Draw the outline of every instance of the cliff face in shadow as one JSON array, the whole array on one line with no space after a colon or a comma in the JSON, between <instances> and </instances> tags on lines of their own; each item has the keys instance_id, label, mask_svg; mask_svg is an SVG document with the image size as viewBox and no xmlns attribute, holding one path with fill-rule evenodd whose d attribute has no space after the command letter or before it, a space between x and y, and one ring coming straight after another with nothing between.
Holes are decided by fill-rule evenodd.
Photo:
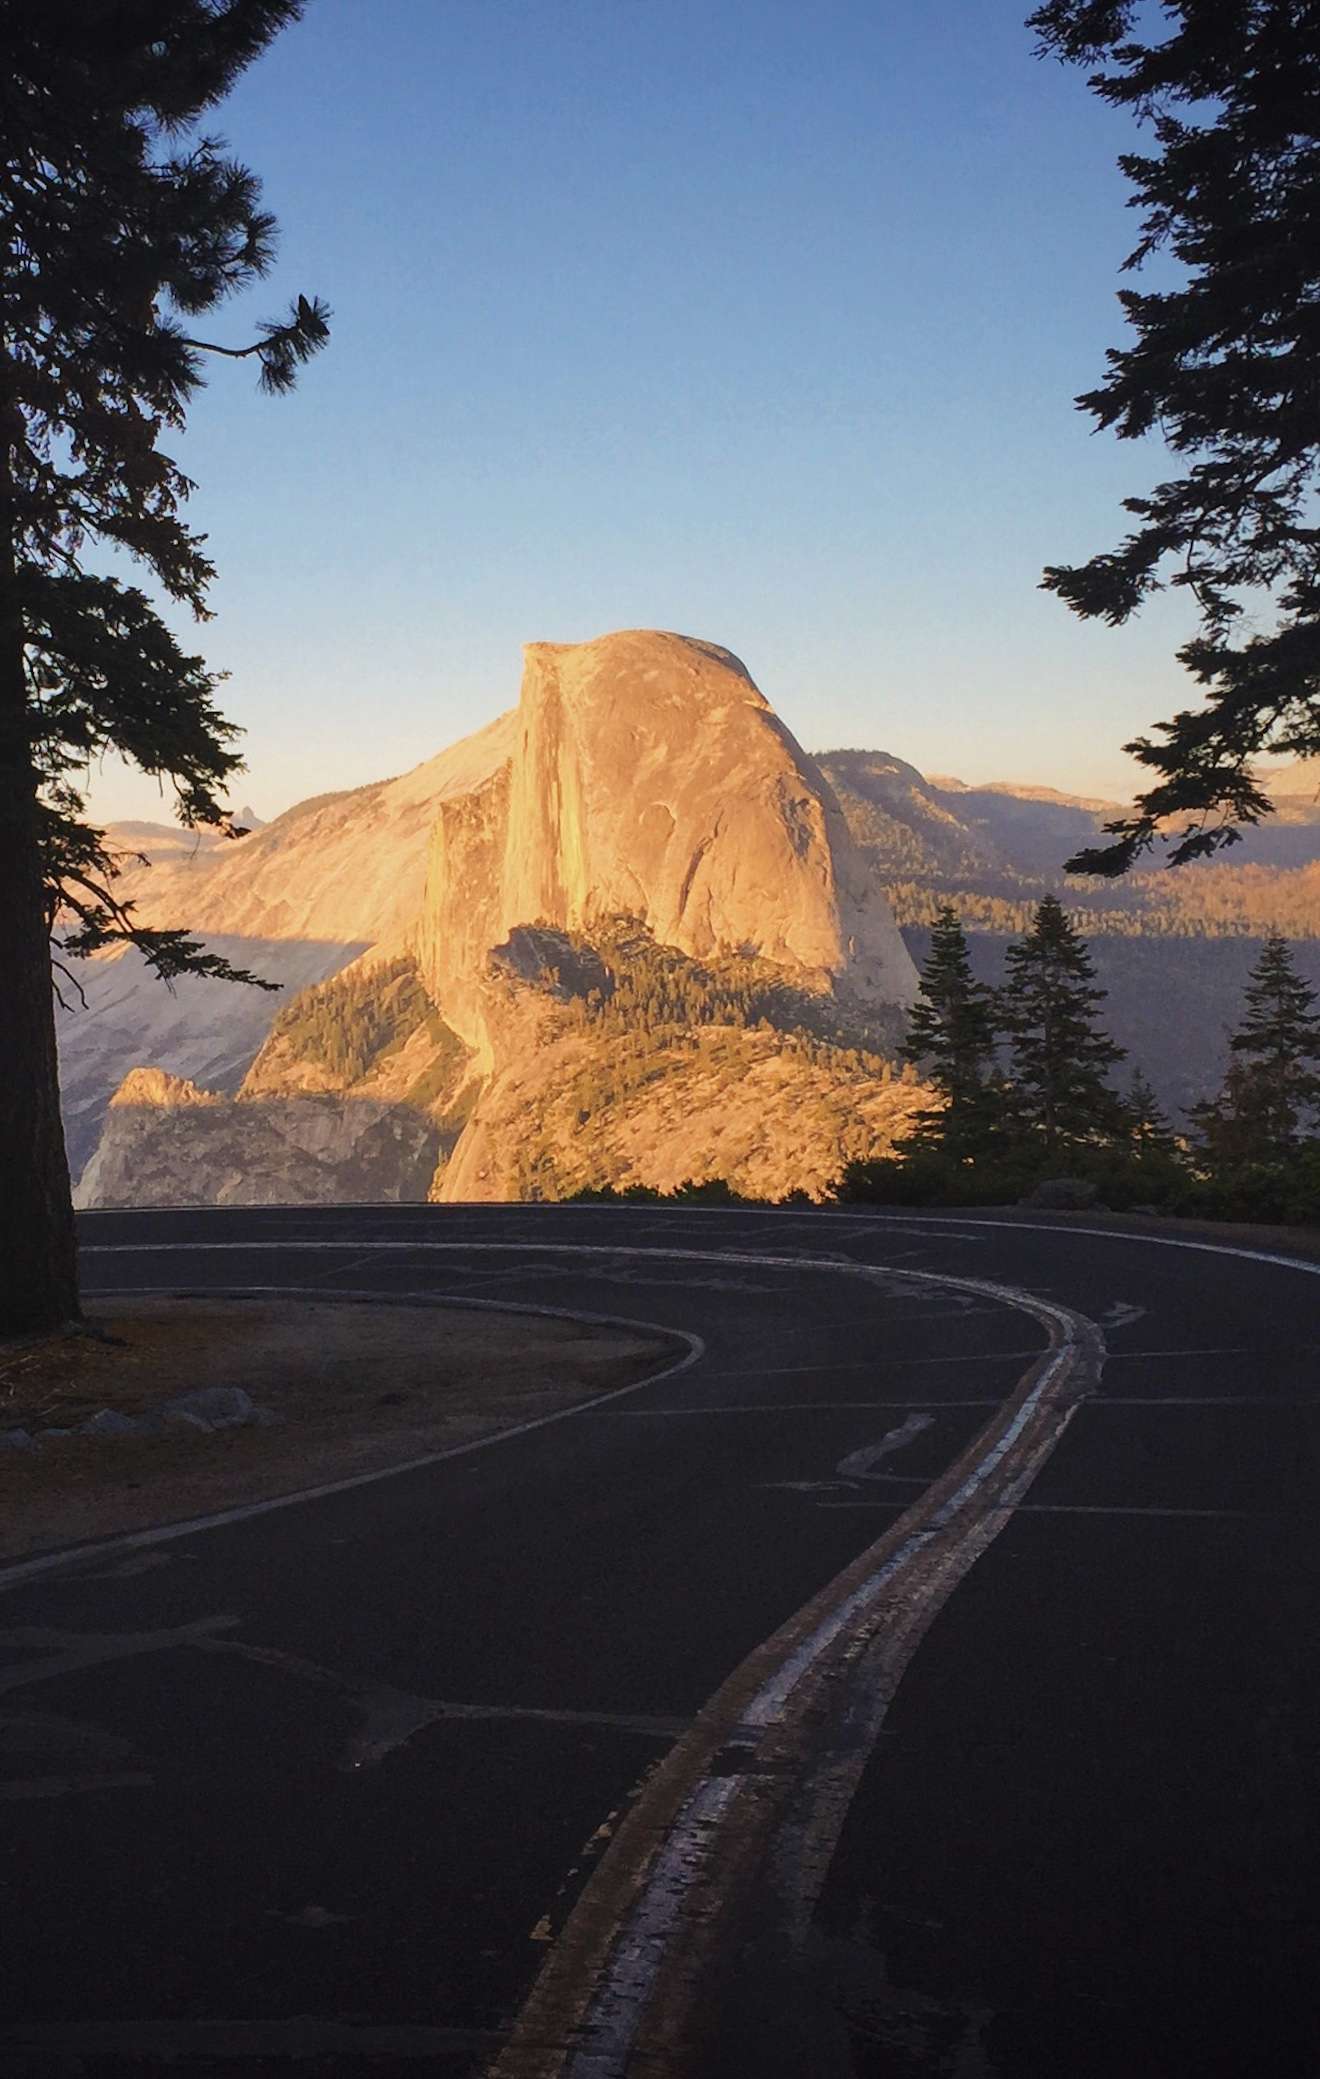
<instances>
[{"instance_id":1,"label":"cliff face in shadow","mask_svg":"<svg viewBox=\"0 0 1320 2079\"><path fill-rule=\"evenodd\" d=\"M86 1206L320 1204L371 1201L398 1202L426 1200L440 1149L440 1134L429 1116L406 1106L338 1095L267 1098L222 1098L153 1070L127 1077L111 1104L103 1136L79 1186L79 1203Z\"/></svg>"},{"instance_id":2,"label":"cliff face in shadow","mask_svg":"<svg viewBox=\"0 0 1320 2079\"><path fill-rule=\"evenodd\" d=\"M367 949L362 942L256 938L212 933L206 943L234 963L278 984L279 994L188 976L166 989L134 949L81 963L74 973L84 995L81 1001L65 986L68 1007L58 1020L63 1109L71 1172L77 1178L97 1146L114 1090L135 1065L158 1065L219 1093L234 1094L264 1043L281 1003L335 973Z\"/></svg>"},{"instance_id":3,"label":"cliff face in shadow","mask_svg":"<svg viewBox=\"0 0 1320 2079\"><path fill-rule=\"evenodd\" d=\"M189 928L231 961L277 984L279 995L188 977L166 990L132 949L80 963L75 972L86 1002L68 989L58 1020L62 1091L71 1170L77 1177L96 1147L111 1096L132 1067L152 1064L226 1094L235 1094L285 1003L373 949L396 950L421 910L431 832L442 801L479 785L509 757L512 717L506 715L402 777L303 802L239 840L131 825L107 833L127 864L115 889L145 925Z\"/></svg>"}]
</instances>

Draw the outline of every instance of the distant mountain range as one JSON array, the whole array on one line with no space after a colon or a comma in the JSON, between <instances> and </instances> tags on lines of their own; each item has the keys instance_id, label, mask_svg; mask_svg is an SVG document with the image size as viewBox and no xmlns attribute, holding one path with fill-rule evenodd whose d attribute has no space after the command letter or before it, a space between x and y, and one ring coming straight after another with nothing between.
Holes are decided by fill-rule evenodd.
<instances>
[{"instance_id":1,"label":"distant mountain range","mask_svg":"<svg viewBox=\"0 0 1320 2079\"><path fill-rule=\"evenodd\" d=\"M1279 816L1219 863L1141 873L1116 884L1069 880L1061 866L1119 807L1042 788L928 777L894 754L860 749L805 755L730 653L689 638L637 631L577 646L530 645L520 707L401 778L309 800L263 825L245 808L239 841L135 823L112 832L124 852L148 857L121 884L148 923L189 925L231 959L280 983L279 996L193 980L168 993L131 953L86 964L87 1006L61 1018L67 1131L84 1204L554 1195L595 1183L672 1185L717 1174L751 1192L820 1191L846 1158L888 1148L922 1093L888 1067L940 902L964 915L978 971L992 981L1043 892L1059 891L1091 941L1113 1033L1175 1111L1217 1085L1246 974L1262 934L1277 927L1297 942L1300 967L1320 984L1320 782L1313 767L1273 775Z\"/></svg>"},{"instance_id":2,"label":"distant mountain range","mask_svg":"<svg viewBox=\"0 0 1320 2079\"><path fill-rule=\"evenodd\" d=\"M1275 816L1212 860L1172 870L1157 863L1115 882L1068 876L1062 862L1097 836L1123 805L1010 782L970 787L952 778L929 778L889 753L842 751L821 754L818 761L837 794L854 836L881 875L914 960L924 959L931 920L942 901L952 902L967 924L975 968L985 980L1000 980L1005 947L1026 928L1041 894L1057 892L1089 939L1106 1002L1108 1026L1175 1114L1218 1087L1226 1060L1226 1034L1238 1021L1243 986L1263 935L1276 929L1295 942L1298 969L1320 987L1320 766L1312 762L1274 770L1264 781L1276 804Z\"/></svg>"}]
</instances>

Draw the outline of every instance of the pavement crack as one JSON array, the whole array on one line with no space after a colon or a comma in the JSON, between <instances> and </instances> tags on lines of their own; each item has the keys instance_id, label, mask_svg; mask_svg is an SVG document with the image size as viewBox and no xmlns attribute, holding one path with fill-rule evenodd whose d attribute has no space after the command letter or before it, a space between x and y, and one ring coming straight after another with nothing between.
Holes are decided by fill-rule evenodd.
<instances>
[{"instance_id":1,"label":"pavement crack","mask_svg":"<svg viewBox=\"0 0 1320 2079\"><path fill-rule=\"evenodd\" d=\"M100 1664L173 1649L210 1643L210 1634L237 1626L240 1620L234 1615L216 1615L181 1626L142 1633L78 1633L40 1627L20 1627L0 1632L0 1646L22 1650L52 1648L44 1658L20 1663L0 1671L0 1695Z\"/></svg>"},{"instance_id":2,"label":"pavement crack","mask_svg":"<svg viewBox=\"0 0 1320 2079\"><path fill-rule=\"evenodd\" d=\"M631 1714L600 1710L461 1702L437 1699L403 1691L387 1684L358 1685L339 1673L291 1653L238 1640L206 1638L194 1641L200 1651L231 1655L274 1668L318 1688L332 1691L357 1711L362 1722L347 1744L338 1766L349 1772L376 1764L431 1725L446 1722L524 1722L567 1726L598 1726L669 1742L686 1731L691 1721L687 1715Z\"/></svg>"}]
</instances>

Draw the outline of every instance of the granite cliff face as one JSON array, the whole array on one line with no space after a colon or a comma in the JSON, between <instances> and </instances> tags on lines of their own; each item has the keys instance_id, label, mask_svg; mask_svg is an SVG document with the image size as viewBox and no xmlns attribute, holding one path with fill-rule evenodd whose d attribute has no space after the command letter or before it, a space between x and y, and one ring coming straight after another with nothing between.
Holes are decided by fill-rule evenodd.
<instances>
[{"instance_id":1,"label":"granite cliff face","mask_svg":"<svg viewBox=\"0 0 1320 2079\"><path fill-rule=\"evenodd\" d=\"M422 905L430 835L441 803L478 787L508 761L514 717L508 714L399 778L308 800L235 842L136 823L110 833L124 858L141 860L122 873L117 889L147 925L186 926L234 962L279 985L277 995L188 977L166 990L132 950L82 963L76 973L87 1003L72 1000L59 1019L62 1091L71 1167L76 1177L97 1146L110 1097L126 1073L139 1064L158 1065L229 1096L237 1093L283 1004L376 949L394 950L414 925Z\"/></svg>"},{"instance_id":2,"label":"granite cliff face","mask_svg":"<svg viewBox=\"0 0 1320 2079\"><path fill-rule=\"evenodd\" d=\"M831 990L864 1007L910 1003L916 976L880 886L855 846L827 781L775 715L738 658L712 644L672 634L632 631L579 645L529 644L509 763L478 790L440 805L416 941L422 975L471 1044L488 1052L481 983L488 953L520 925L538 922L587 935L612 915L634 917L659 941L701 960L732 952L754 953L819 990Z\"/></svg>"},{"instance_id":3,"label":"granite cliff face","mask_svg":"<svg viewBox=\"0 0 1320 2079\"><path fill-rule=\"evenodd\" d=\"M66 1024L66 1088L74 1117L95 1112L131 1061L207 1084L206 1091L124 1085L79 1191L83 1204L425 1196L493 1197L599 1181L658 1182L677 1146L658 1085L685 1083L688 1109L748 1107L747 1131L720 1155L714 1135L692 1139L693 1172L821 1186L840 1154L884 1145L912 1106L897 1086L859 1110L859 1074L879 1084L877 1048L893 1043L917 981L875 871L852 839L831 788L730 652L689 637L636 630L578 645L530 644L518 710L405 778L304 804L235 844L170 855L128 886L146 920L191 925L263 970L305 992L286 1006L217 984L195 984L162 1033L152 984L121 961L100 964L92 1018ZM559 1097L642 1036L653 1061L626 1094L627 1134L599 1107L564 1112ZM698 1075L668 1047L685 1020L739 1033ZM788 1129L809 1083L823 1147L803 1179L804 1137ZM858 1046L873 1050L872 1070L843 1062ZM299 1105L317 1107L317 1123L299 1129ZM130 1053L135 1023L154 1043Z\"/></svg>"},{"instance_id":4,"label":"granite cliff face","mask_svg":"<svg viewBox=\"0 0 1320 2079\"><path fill-rule=\"evenodd\" d=\"M131 1072L112 1099L105 1131L80 1184L79 1201L85 1206L318 1204L425 1198L436 1163L440 1139L430 1119L387 1101L304 1094L262 1101L219 1097L183 1080L151 1070Z\"/></svg>"}]
</instances>

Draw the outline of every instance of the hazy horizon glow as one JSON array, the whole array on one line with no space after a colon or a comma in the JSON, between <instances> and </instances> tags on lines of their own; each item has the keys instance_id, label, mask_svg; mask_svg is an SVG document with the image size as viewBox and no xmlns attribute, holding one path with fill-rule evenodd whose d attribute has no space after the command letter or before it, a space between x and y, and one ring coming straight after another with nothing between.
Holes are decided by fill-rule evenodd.
<instances>
[{"instance_id":1,"label":"hazy horizon glow","mask_svg":"<svg viewBox=\"0 0 1320 2079\"><path fill-rule=\"evenodd\" d=\"M820 9L669 0L644 13L599 0L517 0L509 7L313 0L212 123L260 175L283 230L281 261L263 290L207 320L213 336L239 339L298 290L323 294L336 312L331 344L288 400L256 396L247 373L219 364L176 453L198 486L191 510L219 566L212 621L189 638L229 678L221 704L247 734L237 797L268 818L300 798L405 771L514 703L525 640L582 641L620 627L666 627L728 646L807 748L871 747L970 782L1008 779L1121 798L1134 784L1120 744L1195 695L1171 655L1191 616L1167 598L1122 632L1082 625L1037 587L1042 566L1111 545L1123 527L1120 499L1155 480L1160 451L1093 437L1071 398L1096 381L1121 328L1114 288L1134 227L1113 160L1132 139L1127 121L1093 103L1079 75L1037 61L1017 11L979 0L953 10L836 0ZM92 793L99 817L161 817L155 784L106 766Z\"/></svg>"}]
</instances>

